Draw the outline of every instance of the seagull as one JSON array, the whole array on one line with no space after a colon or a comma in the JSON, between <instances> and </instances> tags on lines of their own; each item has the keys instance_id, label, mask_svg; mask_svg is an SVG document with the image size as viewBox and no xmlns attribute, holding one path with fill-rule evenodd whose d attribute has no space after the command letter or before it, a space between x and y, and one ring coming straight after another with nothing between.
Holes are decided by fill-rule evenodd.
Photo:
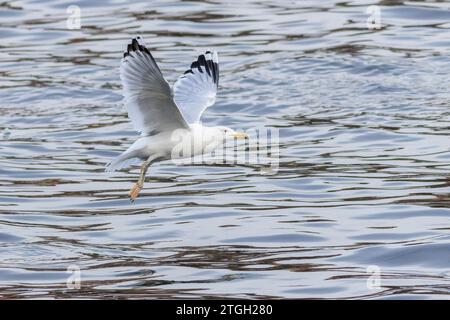
<instances>
[{"instance_id":1,"label":"seagull","mask_svg":"<svg viewBox=\"0 0 450 320\"><path fill-rule=\"evenodd\" d=\"M139 179L131 189L129 195L132 202L137 198L144 185L145 177L151 164L175 158L186 158L191 157L209 152L221 145L228 139L248 139L247 134L222 126L208 127L201 124L200 119L204 111L215 103L219 80L219 68L218 55L216 51L207 51L199 56L175 83L172 89L164 78L161 71L142 37L138 36L132 39L123 55L120 67L120 76L123 87L124 99L128 114L134 127L141 135L130 147L107 165L105 170L110 172L122 169L141 162ZM181 148L190 152L175 152Z\"/></svg>"}]
</instances>

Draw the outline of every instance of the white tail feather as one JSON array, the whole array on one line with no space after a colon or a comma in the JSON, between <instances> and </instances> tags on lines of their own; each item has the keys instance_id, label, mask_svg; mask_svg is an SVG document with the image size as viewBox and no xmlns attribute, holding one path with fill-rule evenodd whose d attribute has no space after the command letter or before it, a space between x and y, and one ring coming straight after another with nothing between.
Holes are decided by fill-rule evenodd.
<instances>
[{"instance_id":1,"label":"white tail feather","mask_svg":"<svg viewBox=\"0 0 450 320\"><path fill-rule=\"evenodd\" d=\"M111 161L111 162L106 165L105 170L107 172L113 172L134 165L138 165L143 161L137 157L135 157L133 153L127 152L125 152L120 155Z\"/></svg>"}]
</instances>

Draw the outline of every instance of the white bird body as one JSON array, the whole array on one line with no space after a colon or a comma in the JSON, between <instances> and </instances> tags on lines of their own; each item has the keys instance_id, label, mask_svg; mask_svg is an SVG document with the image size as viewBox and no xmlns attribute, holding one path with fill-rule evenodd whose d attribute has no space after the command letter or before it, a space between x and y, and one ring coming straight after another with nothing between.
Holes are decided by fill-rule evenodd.
<instances>
[{"instance_id":1,"label":"white bird body","mask_svg":"<svg viewBox=\"0 0 450 320\"><path fill-rule=\"evenodd\" d=\"M157 156L158 160L180 159L200 155L211 151L222 145L226 139L232 138L237 134L234 130L224 127L209 127L198 124L192 124L189 129L181 129L177 132L164 132L149 136L142 136L135 141L128 149L108 165L108 171L118 170L127 166L133 163L126 160L137 158L144 161L153 156Z\"/></svg>"},{"instance_id":2,"label":"white bird body","mask_svg":"<svg viewBox=\"0 0 450 320\"><path fill-rule=\"evenodd\" d=\"M136 163L136 161L142 162L140 179L130 192L132 201L136 198L143 186L145 175L151 163L164 160L191 157L213 150L230 138L246 138L246 134L236 132L229 128L219 126L215 127L203 126L200 122L200 117L206 108L214 104L219 82L219 69L217 52L208 51L191 64L191 66L175 83L172 90L163 76L152 55L146 47L142 38L136 37L128 46L121 63L120 72L128 114L136 130L143 134L127 150L107 165L106 171L114 171Z\"/></svg>"}]
</instances>

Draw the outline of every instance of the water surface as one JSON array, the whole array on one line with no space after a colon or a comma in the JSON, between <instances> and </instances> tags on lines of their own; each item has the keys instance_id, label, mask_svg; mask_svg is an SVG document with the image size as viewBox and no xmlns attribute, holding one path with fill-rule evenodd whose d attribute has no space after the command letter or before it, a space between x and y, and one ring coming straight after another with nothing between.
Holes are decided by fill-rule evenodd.
<instances>
[{"instance_id":1,"label":"water surface","mask_svg":"<svg viewBox=\"0 0 450 320\"><path fill-rule=\"evenodd\" d=\"M450 110L449 47L450 3L438 1L151 1L23 1L5 1L0 4L0 267L0 298L372 298L385 299L450 298ZM220 52L221 78L217 104L206 112L202 121L209 125L224 125L243 130L259 127L280 129L280 165L276 174L262 175L259 166L176 166L169 162L152 167L140 199L131 205L127 192L139 174L137 169L105 174L104 165L129 146L136 137L123 105L118 68L123 49L131 36L143 34L170 84L175 80L203 50L214 48ZM81 7L81 30L67 30L67 8L71 3ZM366 8L377 4L381 10L381 29L368 30ZM75 265L81 269L81 289L67 289L67 267ZM374 271L380 271L380 287L367 285Z\"/></svg>"}]
</instances>

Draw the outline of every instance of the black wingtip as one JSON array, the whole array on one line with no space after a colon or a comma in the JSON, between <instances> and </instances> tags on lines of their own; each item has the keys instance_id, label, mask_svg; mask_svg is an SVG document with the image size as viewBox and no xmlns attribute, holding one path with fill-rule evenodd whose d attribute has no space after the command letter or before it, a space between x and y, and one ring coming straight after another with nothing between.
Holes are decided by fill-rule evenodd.
<instances>
[{"instance_id":1,"label":"black wingtip","mask_svg":"<svg viewBox=\"0 0 450 320\"><path fill-rule=\"evenodd\" d=\"M184 73L184 75L191 73L194 74L197 69L200 73L204 73L204 69L210 78L211 76L214 82L218 87L219 75L219 67L217 63L213 61L213 53L210 51L206 51L205 53L198 56L197 61L195 61L191 64L190 69L186 70ZM207 55L211 55L208 58Z\"/></svg>"},{"instance_id":2,"label":"black wingtip","mask_svg":"<svg viewBox=\"0 0 450 320\"><path fill-rule=\"evenodd\" d=\"M153 58L149 50L145 45L139 43L141 42L137 41L142 39L142 37L138 36L134 38L132 38L131 43L128 44L127 47L126 51L124 52L123 57L125 58L131 55L132 52L140 51L145 53L149 55Z\"/></svg>"}]
</instances>

